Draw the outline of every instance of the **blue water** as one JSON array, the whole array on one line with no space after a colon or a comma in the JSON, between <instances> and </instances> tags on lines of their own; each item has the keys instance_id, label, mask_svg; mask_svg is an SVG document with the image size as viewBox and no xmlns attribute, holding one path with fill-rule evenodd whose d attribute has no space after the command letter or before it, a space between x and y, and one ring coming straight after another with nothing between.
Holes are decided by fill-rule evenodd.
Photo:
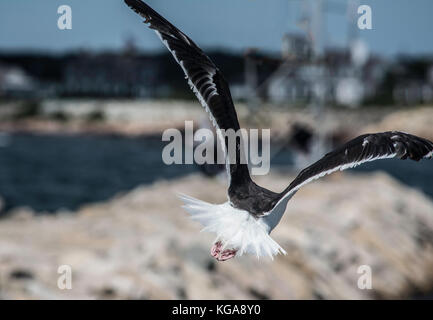
<instances>
[{"instance_id":1,"label":"blue water","mask_svg":"<svg viewBox=\"0 0 433 320\"><path fill-rule=\"evenodd\" d=\"M130 190L138 185L151 183L159 179L175 178L196 171L194 165L164 165L161 159L163 145L159 137L133 138L127 138L115 136L45 136L20 134L11 136L0 148L0 195L5 201L5 211L11 208L19 206L28 206L38 211L54 211L61 208L74 209L85 203L106 200L118 193Z\"/></svg>"},{"instance_id":2,"label":"blue water","mask_svg":"<svg viewBox=\"0 0 433 320\"><path fill-rule=\"evenodd\" d=\"M131 138L116 136L102 136L80 135L64 136L17 134L10 136L0 136L0 195L6 203L3 212L18 206L28 206L39 212L44 211L53 212L62 208L73 210L83 204L106 200L121 192L126 192L141 184L148 184L160 179L173 179L199 171L195 165L165 165L161 158L162 150L166 143L161 141L160 136ZM433 161L423 161L416 163L411 161L383 160L366 164L355 169L355 172L382 170L387 172L401 181L424 192L433 198ZM272 167L291 164L290 152L286 151L279 154L271 163Z\"/></svg>"}]
</instances>

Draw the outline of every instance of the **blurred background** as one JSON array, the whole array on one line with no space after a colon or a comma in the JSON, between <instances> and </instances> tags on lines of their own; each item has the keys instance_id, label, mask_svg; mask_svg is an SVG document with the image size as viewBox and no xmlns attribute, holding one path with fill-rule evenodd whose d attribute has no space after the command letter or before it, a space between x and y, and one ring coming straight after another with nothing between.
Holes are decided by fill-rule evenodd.
<instances>
[{"instance_id":1,"label":"blurred background","mask_svg":"<svg viewBox=\"0 0 433 320\"><path fill-rule=\"evenodd\" d=\"M327 177L302 189L289 204L282 222L272 235L289 254L271 261L245 257L216 264L208 254L214 236L199 232L200 226L189 220L175 195L178 191L209 202L226 202L224 167L213 165L165 165L160 157L166 142L161 141L161 133L168 128L184 129L184 120L194 120L195 129L210 126L209 120L185 81L183 73L156 35L121 0L63 1L3 0L0 4L0 299L93 299L106 298L151 299L384 299L396 298L423 299L433 298L433 163L426 161L418 162L382 160ZM433 45L430 34L433 27L431 1L269 0L148 0L148 4L192 38L209 55L228 80L243 128L271 128L271 174L253 179L276 192L284 189L300 170L336 146L360 134L377 131L398 130L433 139ZM70 265L73 273L73 289L61 291L57 286L59 265ZM58 29L58 7L65 4L71 7L72 30ZM358 29L359 5L371 6L373 29ZM359 289L359 266L372 267L372 289Z\"/></svg>"}]
</instances>

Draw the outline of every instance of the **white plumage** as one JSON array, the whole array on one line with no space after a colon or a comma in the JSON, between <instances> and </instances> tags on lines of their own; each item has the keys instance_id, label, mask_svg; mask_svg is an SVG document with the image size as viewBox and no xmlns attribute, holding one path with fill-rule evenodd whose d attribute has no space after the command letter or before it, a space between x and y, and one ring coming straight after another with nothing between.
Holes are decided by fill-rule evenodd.
<instances>
[{"instance_id":1,"label":"white plumage","mask_svg":"<svg viewBox=\"0 0 433 320\"><path fill-rule=\"evenodd\" d=\"M237 249L237 256L247 253L260 257L268 256L272 259L274 255L280 254L286 254L286 251L276 242L270 237L271 226L262 218L257 219L246 211L235 208L228 202L221 204L212 204L184 195L177 195L184 203L183 208L190 214L192 219L201 223L205 227L201 230L217 234L214 242L223 241L223 249Z\"/></svg>"}]
</instances>

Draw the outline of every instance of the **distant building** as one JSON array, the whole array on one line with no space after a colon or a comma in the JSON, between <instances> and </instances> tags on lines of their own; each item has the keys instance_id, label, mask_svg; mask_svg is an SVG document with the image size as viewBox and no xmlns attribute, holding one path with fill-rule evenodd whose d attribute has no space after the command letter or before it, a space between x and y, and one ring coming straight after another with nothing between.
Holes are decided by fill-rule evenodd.
<instances>
[{"instance_id":1,"label":"distant building","mask_svg":"<svg viewBox=\"0 0 433 320\"><path fill-rule=\"evenodd\" d=\"M2 64L0 64L0 96L4 96L8 97L10 96L15 97L28 96L33 94L36 88L35 81L22 69L20 67Z\"/></svg>"},{"instance_id":2,"label":"distant building","mask_svg":"<svg viewBox=\"0 0 433 320\"><path fill-rule=\"evenodd\" d=\"M311 56L312 52L311 42L302 35L298 34L285 34L282 40L282 55L284 59L307 59Z\"/></svg>"},{"instance_id":3,"label":"distant building","mask_svg":"<svg viewBox=\"0 0 433 320\"><path fill-rule=\"evenodd\" d=\"M64 81L61 88L61 94L68 96L119 97L147 97L151 96L156 84L156 79L158 75L158 64L151 59L134 55L124 54L120 55L116 54L100 54L96 55L84 53L73 58L67 62L64 71Z\"/></svg>"},{"instance_id":4,"label":"distant building","mask_svg":"<svg viewBox=\"0 0 433 320\"><path fill-rule=\"evenodd\" d=\"M414 62L406 58L402 58L401 61L397 61L397 66L390 71L390 77L392 77L393 81L392 95L395 103L405 105L413 105L423 103L431 103L433 100L433 67L429 61L421 60L414 63Z\"/></svg>"},{"instance_id":5,"label":"distant building","mask_svg":"<svg viewBox=\"0 0 433 320\"><path fill-rule=\"evenodd\" d=\"M313 96L320 96L325 103L334 103L352 106L359 105L362 101L375 95L378 87L382 81L386 72L387 64L383 61L374 57L370 57L361 68L353 65L350 50L340 49L326 49L322 57L314 61L306 59L289 59L282 63L279 70L267 80L267 96L270 101L278 104L282 103L295 105L308 103ZM300 52L309 52L304 46L299 44ZM293 43L303 43L298 38L295 42L291 37Z\"/></svg>"}]
</instances>

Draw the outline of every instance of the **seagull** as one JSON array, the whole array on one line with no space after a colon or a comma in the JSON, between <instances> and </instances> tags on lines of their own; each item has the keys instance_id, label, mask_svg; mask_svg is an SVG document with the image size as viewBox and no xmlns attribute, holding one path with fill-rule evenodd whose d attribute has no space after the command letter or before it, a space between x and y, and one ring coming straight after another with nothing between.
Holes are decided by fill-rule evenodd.
<instances>
[{"instance_id":1,"label":"seagull","mask_svg":"<svg viewBox=\"0 0 433 320\"><path fill-rule=\"evenodd\" d=\"M276 227L285 211L288 202L300 188L313 181L331 173L355 167L363 163L386 158L409 159L418 161L424 158L433 158L433 143L426 139L402 132L393 131L361 135L329 153L319 160L301 171L285 190L280 193L273 192L256 184L251 178L247 164L240 162L241 140L236 138L236 148L229 148L228 142L220 136L222 130L233 129L236 133L240 128L237 115L227 82L218 68L202 50L187 36L141 0L125 0L126 4L144 19L144 23L153 29L181 67L191 88L208 114L217 131L219 139L225 152L226 166L228 177L228 201L222 204L212 204L184 195L179 195L184 203L183 207L194 220L198 221L204 226L203 230L215 233L217 236L211 249L211 254L217 261L224 261L234 257L248 254L273 258L279 254L286 254L285 250L269 236L272 230ZM235 161L228 161L234 152L236 156Z\"/></svg>"}]
</instances>

